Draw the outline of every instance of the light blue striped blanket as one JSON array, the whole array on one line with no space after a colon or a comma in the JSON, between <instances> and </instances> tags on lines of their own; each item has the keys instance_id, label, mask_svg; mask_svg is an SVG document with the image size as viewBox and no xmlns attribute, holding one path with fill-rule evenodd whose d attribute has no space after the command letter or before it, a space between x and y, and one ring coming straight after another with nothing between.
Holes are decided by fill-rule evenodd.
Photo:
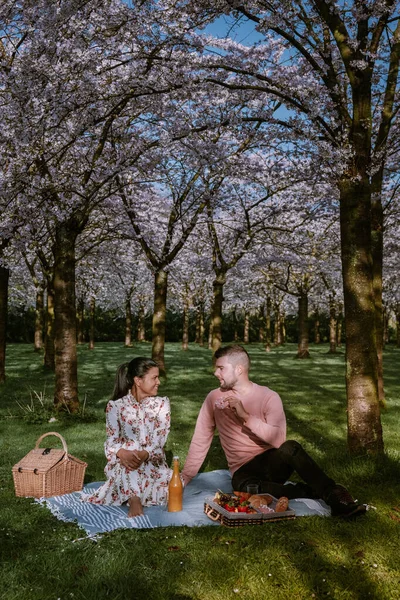
<instances>
[{"instance_id":1,"label":"light blue striped blanket","mask_svg":"<svg viewBox=\"0 0 400 600\"><path fill-rule=\"evenodd\" d=\"M160 506L145 507L143 516L132 518L127 517L128 508L124 506L103 506L81 501L79 492L46 498L41 498L35 501L45 506L61 521L74 522L86 532L89 537L121 528L149 529L148 528L185 525L189 527L218 524L208 518L204 513L204 500L206 496L213 496L218 488L226 492L232 492L231 479L228 470L217 470L198 474L184 491L183 511L176 513L170 513ZM330 508L321 500L298 499L290 501L290 508L295 510L296 516L302 516L315 515L326 516L330 515ZM104 482L95 482L85 486L84 493L92 492Z\"/></svg>"}]
</instances>

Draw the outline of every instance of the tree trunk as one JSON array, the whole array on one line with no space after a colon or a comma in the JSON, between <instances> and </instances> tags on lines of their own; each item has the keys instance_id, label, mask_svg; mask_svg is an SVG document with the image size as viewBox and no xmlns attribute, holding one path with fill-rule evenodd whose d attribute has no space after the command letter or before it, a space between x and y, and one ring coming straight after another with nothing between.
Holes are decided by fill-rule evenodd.
<instances>
[{"instance_id":1,"label":"tree trunk","mask_svg":"<svg viewBox=\"0 0 400 600\"><path fill-rule=\"evenodd\" d=\"M204 307L205 306L201 305L200 314L200 334L199 345L204 348L205 327L204 316Z\"/></svg>"},{"instance_id":2,"label":"tree trunk","mask_svg":"<svg viewBox=\"0 0 400 600\"><path fill-rule=\"evenodd\" d=\"M271 300L269 296L267 296L266 304L265 317L265 351L270 353L271 349L271 312L272 304Z\"/></svg>"},{"instance_id":3,"label":"tree trunk","mask_svg":"<svg viewBox=\"0 0 400 600\"><path fill-rule=\"evenodd\" d=\"M232 320L233 318L233 339L236 344L239 340L238 327L238 321L236 308L234 308L233 311Z\"/></svg>"},{"instance_id":4,"label":"tree trunk","mask_svg":"<svg viewBox=\"0 0 400 600\"><path fill-rule=\"evenodd\" d=\"M334 299L331 295L329 298L329 343L330 345L329 349L329 353L336 353L336 341L337 327L336 308Z\"/></svg>"},{"instance_id":5,"label":"tree trunk","mask_svg":"<svg viewBox=\"0 0 400 600\"><path fill-rule=\"evenodd\" d=\"M164 356L166 327L166 310L167 294L168 274L165 270L161 269L155 272L154 305L152 328L152 358L158 363L161 375L166 373Z\"/></svg>"},{"instance_id":6,"label":"tree trunk","mask_svg":"<svg viewBox=\"0 0 400 600\"><path fill-rule=\"evenodd\" d=\"M279 321L280 335L279 333L280 340L280 344L283 345L286 343L286 333L285 316L285 312L281 311L279 315Z\"/></svg>"},{"instance_id":7,"label":"tree trunk","mask_svg":"<svg viewBox=\"0 0 400 600\"><path fill-rule=\"evenodd\" d=\"M296 357L300 359L310 358L309 349L309 336L308 313L308 296L307 292L302 291L298 298L298 349Z\"/></svg>"},{"instance_id":8,"label":"tree trunk","mask_svg":"<svg viewBox=\"0 0 400 600\"><path fill-rule=\"evenodd\" d=\"M89 341L88 348L89 350L93 350L95 346L95 316L96 300L94 296L92 296L90 300L89 309Z\"/></svg>"},{"instance_id":9,"label":"tree trunk","mask_svg":"<svg viewBox=\"0 0 400 600\"><path fill-rule=\"evenodd\" d=\"M53 247L54 261L54 321L55 343L55 392L54 403L58 409L76 413L79 407L78 391L77 362L76 318L75 287L75 248L77 232L74 224L62 223L57 226L55 234L55 242Z\"/></svg>"},{"instance_id":10,"label":"tree trunk","mask_svg":"<svg viewBox=\"0 0 400 600\"><path fill-rule=\"evenodd\" d=\"M145 309L143 304L142 303L139 305L138 316L137 337L137 341L140 342L144 342L145 340Z\"/></svg>"},{"instance_id":11,"label":"tree trunk","mask_svg":"<svg viewBox=\"0 0 400 600\"><path fill-rule=\"evenodd\" d=\"M203 348L204 344L205 327L204 324L204 305L202 301L197 307L196 316L196 343Z\"/></svg>"},{"instance_id":12,"label":"tree trunk","mask_svg":"<svg viewBox=\"0 0 400 600\"><path fill-rule=\"evenodd\" d=\"M182 345L182 349L186 351L187 349L188 351L189 337L189 301L186 297L184 301L183 312L183 322Z\"/></svg>"},{"instance_id":13,"label":"tree trunk","mask_svg":"<svg viewBox=\"0 0 400 600\"><path fill-rule=\"evenodd\" d=\"M259 342L262 343L264 342L265 334L265 309L264 305L261 305L259 309Z\"/></svg>"},{"instance_id":14,"label":"tree trunk","mask_svg":"<svg viewBox=\"0 0 400 600\"><path fill-rule=\"evenodd\" d=\"M382 292L383 270L383 238L384 222L382 202L383 166L372 176L371 205L371 229L373 277L373 288L375 311L376 346L378 361L378 391L379 403L382 408L386 406L385 399L383 369L384 329L384 321Z\"/></svg>"},{"instance_id":15,"label":"tree trunk","mask_svg":"<svg viewBox=\"0 0 400 600\"><path fill-rule=\"evenodd\" d=\"M246 309L244 316L244 333L243 338L244 344L249 344L249 340L250 322L250 318L249 313Z\"/></svg>"},{"instance_id":16,"label":"tree trunk","mask_svg":"<svg viewBox=\"0 0 400 600\"><path fill-rule=\"evenodd\" d=\"M55 369L55 350L54 327L54 290L53 281L48 281L46 290L47 294L46 305L46 328L45 332L44 355L44 367L54 371Z\"/></svg>"},{"instance_id":17,"label":"tree trunk","mask_svg":"<svg viewBox=\"0 0 400 600\"><path fill-rule=\"evenodd\" d=\"M400 347L400 303L397 303L396 306L396 345L399 349Z\"/></svg>"},{"instance_id":18,"label":"tree trunk","mask_svg":"<svg viewBox=\"0 0 400 600\"><path fill-rule=\"evenodd\" d=\"M223 288L226 281L226 272L219 270L213 282L213 301L211 313L212 340L211 345L213 353L221 346L222 340L222 318L223 296Z\"/></svg>"},{"instance_id":19,"label":"tree trunk","mask_svg":"<svg viewBox=\"0 0 400 600\"><path fill-rule=\"evenodd\" d=\"M388 312L386 306L384 306L383 309L383 348L385 348L385 345L389 343L389 319Z\"/></svg>"},{"instance_id":20,"label":"tree trunk","mask_svg":"<svg viewBox=\"0 0 400 600\"><path fill-rule=\"evenodd\" d=\"M345 314L346 342L346 382L348 413L348 443L350 451L354 453L368 452L378 453L383 451L383 443L378 390L378 357L376 341L376 324L371 244L371 212L370 189L367 175L360 173L359 178L351 177L340 182L341 251Z\"/></svg>"},{"instance_id":21,"label":"tree trunk","mask_svg":"<svg viewBox=\"0 0 400 600\"><path fill-rule=\"evenodd\" d=\"M200 344L200 306L197 305L196 308L195 327L195 342L196 344Z\"/></svg>"},{"instance_id":22,"label":"tree trunk","mask_svg":"<svg viewBox=\"0 0 400 600\"><path fill-rule=\"evenodd\" d=\"M319 311L318 308L315 312L315 316L314 333L314 340L315 344L320 344L321 340L320 331L320 318Z\"/></svg>"},{"instance_id":23,"label":"tree trunk","mask_svg":"<svg viewBox=\"0 0 400 600\"><path fill-rule=\"evenodd\" d=\"M85 336L84 335L84 300L82 296L78 301L77 314L77 341L79 345L83 344Z\"/></svg>"},{"instance_id":24,"label":"tree trunk","mask_svg":"<svg viewBox=\"0 0 400 600\"><path fill-rule=\"evenodd\" d=\"M343 312L343 308L341 304L340 303L338 311L337 326L337 337L336 335L337 342L337 346L340 348L342 345L343 322L344 321Z\"/></svg>"},{"instance_id":25,"label":"tree trunk","mask_svg":"<svg viewBox=\"0 0 400 600\"><path fill-rule=\"evenodd\" d=\"M281 345L281 336L280 313L280 308L278 304L274 304L274 346L278 346Z\"/></svg>"},{"instance_id":26,"label":"tree trunk","mask_svg":"<svg viewBox=\"0 0 400 600\"><path fill-rule=\"evenodd\" d=\"M131 302L131 298L127 296L125 304L125 347L131 347L132 345L132 319Z\"/></svg>"},{"instance_id":27,"label":"tree trunk","mask_svg":"<svg viewBox=\"0 0 400 600\"><path fill-rule=\"evenodd\" d=\"M43 347L44 321L44 291L43 287L39 287L36 292L35 320L34 343L34 352L40 352Z\"/></svg>"},{"instance_id":28,"label":"tree trunk","mask_svg":"<svg viewBox=\"0 0 400 600\"><path fill-rule=\"evenodd\" d=\"M9 269L0 265L0 383L4 382L6 377L5 372L6 348L6 333L7 323L8 299Z\"/></svg>"},{"instance_id":29,"label":"tree trunk","mask_svg":"<svg viewBox=\"0 0 400 600\"><path fill-rule=\"evenodd\" d=\"M209 329L208 332L208 349L212 349L213 333L213 325L212 320L210 315Z\"/></svg>"}]
</instances>

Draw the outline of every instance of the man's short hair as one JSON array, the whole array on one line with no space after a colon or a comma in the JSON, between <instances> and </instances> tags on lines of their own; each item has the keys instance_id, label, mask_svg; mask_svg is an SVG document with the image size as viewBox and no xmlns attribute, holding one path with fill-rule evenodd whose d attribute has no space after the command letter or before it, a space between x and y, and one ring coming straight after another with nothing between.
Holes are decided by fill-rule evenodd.
<instances>
[{"instance_id":1,"label":"man's short hair","mask_svg":"<svg viewBox=\"0 0 400 600\"><path fill-rule=\"evenodd\" d=\"M251 361L250 363L250 358L246 350L240 345L236 344L234 345L229 345L224 347L220 347L214 354L214 361L220 358L228 357L229 362L235 366L241 363L249 372Z\"/></svg>"}]
</instances>

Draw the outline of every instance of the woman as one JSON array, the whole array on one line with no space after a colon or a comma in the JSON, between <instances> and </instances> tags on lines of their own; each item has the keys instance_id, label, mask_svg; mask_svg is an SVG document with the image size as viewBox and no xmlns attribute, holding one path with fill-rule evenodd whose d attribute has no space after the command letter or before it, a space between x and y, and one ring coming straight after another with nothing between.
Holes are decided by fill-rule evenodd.
<instances>
[{"instance_id":1,"label":"woman","mask_svg":"<svg viewBox=\"0 0 400 600\"><path fill-rule=\"evenodd\" d=\"M105 453L108 461L104 471L108 479L93 495L83 494L82 499L93 503L111 505L120 505L127 502L129 507L128 517L143 515L143 506L161 504L166 500L171 472L167 465L164 450L170 427L170 405L168 397L158 397L157 393L160 382L158 364L151 359L139 357L118 367L112 400L108 402L106 409L106 425L107 439L105 443Z\"/></svg>"}]
</instances>

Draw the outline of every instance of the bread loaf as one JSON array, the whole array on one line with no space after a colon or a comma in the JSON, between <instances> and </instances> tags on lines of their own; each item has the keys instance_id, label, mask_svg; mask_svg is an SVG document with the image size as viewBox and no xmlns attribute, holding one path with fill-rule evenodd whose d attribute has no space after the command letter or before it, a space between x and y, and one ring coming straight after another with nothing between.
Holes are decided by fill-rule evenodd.
<instances>
[{"instance_id":1,"label":"bread loaf","mask_svg":"<svg viewBox=\"0 0 400 600\"><path fill-rule=\"evenodd\" d=\"M272 495L266 494L263 495L257 494L250 496L249 501L251 505L255 508L258 508L262 505L270 505L273 499Z\"/></svg>"},{"instance_id":2,"label":"bread loaf","mask_svg":"<svg viewBox=\"0 0 400 600\"><path fill-rule=\"evenodd\" d=\"M288 510L289 501L287 497L280 497L277 502L275 509L275 512L284 512Z\"/></svg>"}]
</instances>

